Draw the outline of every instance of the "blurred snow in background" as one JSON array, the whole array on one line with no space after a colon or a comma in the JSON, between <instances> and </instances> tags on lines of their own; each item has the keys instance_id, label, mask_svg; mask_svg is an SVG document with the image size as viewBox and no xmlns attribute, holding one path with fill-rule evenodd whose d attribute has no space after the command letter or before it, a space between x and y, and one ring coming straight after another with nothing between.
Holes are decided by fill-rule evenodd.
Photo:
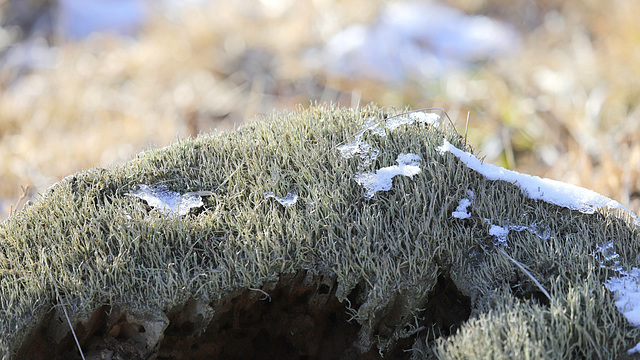
<instances>
[{"instance_id":1,"label":"blurred snow in background","mask_svg":"<svg viewBox=\"0 0 640 360\"><path fill-rule=\"evenodd\" d=\"M12 2L6 13L2 13L2 25L7 27L0 30L0 35L4 34L8 41L0 41L0 50L2 66L6 68L19 69L18 74L37 69L55 68L58 53L55 45L65 41L79 41L97 33L106 32L117 35L128 36L134 36L145 24L150 14L150 3L146 0L59 0L55 2L42 2L42 5L37 6L26 1L22 3L17 1ZM11 36L19 38L18 43L11 43ZM22 33L16 37L15 31Z\"/></svg>"},{"instance_id":2,"label":"blurred snow in background","mask_svg":"<svg viewBox=\"0 0 640 360\"><path fill-rule=\"evenodd\" d=\"M372 23L350 25L328 38L325 44L310 48L303 57L304 62L309 68L356 78L367 78L380 81L401 81L413 78L421 79L438 77L447 72L468 67L476 62L486 60L518 49L520 42L518 33L508 25L485 16L469 16L457 9L432 1L400 1L384 5ZM170 0L154 3L147 0L58 0L55 8L41 16L49 20L35 20L38 38L51 31L58 39L70 41L80 40L100 31L130 36L142 28L150 16L153 8L168 16L184 7L207 2L202 0L179 1ZM34 63L32 58L47 59L51 57L38 55L43 47L29 40L24 42L27 48L16 48L12 62ZM293 4L288 2L282 2L278 15L282 16ZM264 6L274 11L272 6Z\"/></svg>"},{"instance_id":3,"label":"blurred snow in background","mask_svg":"<svg viewBox=\"0 0 640 360\"><path fill-rule=\"evenodd\" d=\"M490 59L519 49L520 42L518 33L509 25L484 16L469 16L457 9L435 2L406 1L389 3L382 7L376 22L369 24L355 24L350 26L331 37L325 45L310 52L308 58L309 62L317 67L326 67L331 71L344 75L382 81L401 81L413 78L421 79L439 77L445 73L467 67L475 62Z\"/></svg>"},{"instance_id":4,"label":"blurred snow in background","mask_svg":"<svg viewBox=\"0 0 640 360\"><path fill-rule=\"evenodd\" d=\"M126 35L133 35L137 30L141 28L147 18L148 14L145 0L58 0L57 20L57 27L64 38L71 39L82 39L96 32L108 31Z\"/></svg>"}]
</instances>

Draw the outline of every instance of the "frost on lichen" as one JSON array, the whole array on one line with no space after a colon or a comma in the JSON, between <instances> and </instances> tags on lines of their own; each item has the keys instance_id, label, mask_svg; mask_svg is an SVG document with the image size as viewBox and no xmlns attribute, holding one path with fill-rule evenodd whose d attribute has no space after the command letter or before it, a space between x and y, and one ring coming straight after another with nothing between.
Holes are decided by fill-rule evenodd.
<instances>
[{"instance_id":1,"label":"frost on lichen","mask_svg":"<svg viewBox=\"0 0 640 360\"><path fill-rule=\"evenodd\" d=\"M291 191L284 197L280 197L276 196L273 192L265 192L264 195L265 198L273 198L282 205L285 206L289 206L293 205L297 202L298 198L298 196L295 192Z\"/></svg>"}]
</instances>

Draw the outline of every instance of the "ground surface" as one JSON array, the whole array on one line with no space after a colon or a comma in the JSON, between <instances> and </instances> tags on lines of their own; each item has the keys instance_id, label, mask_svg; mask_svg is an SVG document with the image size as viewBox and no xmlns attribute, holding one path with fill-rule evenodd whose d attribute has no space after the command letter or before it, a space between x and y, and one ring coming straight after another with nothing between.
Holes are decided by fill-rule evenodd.
<instances>
[{"instance_id":1,"label":"ground surface","mask_svg":"<svg viewBox=\"0 0 640 360\"><path fill-rule=\"evenodd\" d=\"M35 203L0 225L0 349L6 357L63 358L77 356L70 322L85 354L101 358L247 358L267 349L266 357L313 358L440 358L615 358L639 342L640 332L627 323L604 284L618 269L639 266L638 228L628 214L604 209L588 214L528 198L514 182L491 181L442 148L444 143L472 152L463 135L456 133L443 112L406 112L372 106L359 110L323 106L275 116L229 133L209 134L141 154L126 164L69 175ZM144 185L167 188L180 198L202 196L202 203L182 217L160 209L158 203L134 195ZM453 216L468 199L467 217ZM495 227L507 230L499 239ZM295 201L286 201L287 194L295 194Z\"/></svg>"}]
</instances>

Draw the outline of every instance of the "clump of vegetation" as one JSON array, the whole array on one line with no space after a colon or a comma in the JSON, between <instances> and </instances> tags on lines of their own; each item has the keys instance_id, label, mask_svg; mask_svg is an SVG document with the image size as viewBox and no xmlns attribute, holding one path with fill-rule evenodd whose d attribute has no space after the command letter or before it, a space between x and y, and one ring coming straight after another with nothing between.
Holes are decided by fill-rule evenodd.
<instances>
[{"instance_id":1,"label":"clump of vegetation","mask_svg":"<svg viewBox=\"0 0 640 360\"><path fill-rule=\"evenodd\" d=\"M123 165L77 173L56 184L39 200L0 224L0 350L5 357L78 357L77 341L86 355L114 354L131 358L176 358L247 357L266 352L283 356L385 358L613 358L639 340L638 331L629 328L603 284L612 273L595 254L598 245L611 241L625 266L637 266L638 229L630 221L607 212L585 214L526 198L514 184L487 180L450 155L436 151L445 139L458 148L473 151L443 117L438 124L410 122L391 130L383 126L401 111L370 106L358 110L316 105L296 112L278 114L234 131L203 135L141 154ZM182 217L169 217L130 195L142 185L164 186L171 191L203 195L203 204ZM355 180L358 173L393 166L401 152L420 156L420 172L412 177L396 176L390 190L377 192L370 200L365 200L366 189ZM543 225L550 236L541 238L531 231L509 232L506 246L498 245L489 232L491 224ZM380 153L370 164L342 156L337 147L354 141L356 135ZM469 189L474 194L468 218L452 217L462 199L469 198ZM273 197L284 197L294 191L297 201L282 204ZM364 123L379 124L377 132L363 130Z\"/></svg>"}]
</instances>

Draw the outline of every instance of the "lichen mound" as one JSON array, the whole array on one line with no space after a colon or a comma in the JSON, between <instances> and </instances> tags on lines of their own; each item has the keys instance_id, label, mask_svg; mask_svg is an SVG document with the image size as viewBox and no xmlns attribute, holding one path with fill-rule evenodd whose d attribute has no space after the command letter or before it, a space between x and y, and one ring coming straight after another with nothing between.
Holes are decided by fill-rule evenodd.
<instances>
[{"instance_id":1,"label":"lichen mound","mask_svg":"<svg viewBox=\"0 0 640 360\"><path fill-rule=\"evenodd\" d=\"M372 106L361 109L316 106L293 113L278 114L231 132L208 134L142 153L124 165L86 171L71 175L48 190L40 199L0 224L0 351L3 359L80 359L79 344L86 359L209 359L213 358L364 359L616 358L640 340L639 332L629 326L614 304L614 297L602 284L616 272L597 251L610 243L624 267L638 266L638 229L630 220L603 210L589 215L525 197L518 187L508 182L487 180L452 155L436 151L445 139L456 148L472 151L442 113L439 118L431 111L409 113ZM163 212L161 199L144 200L148 188L163 196L190 197L193 208ZM526 229L504 233L498 242L492 230L496 226Z\"/></svg>"}]
</instances>

